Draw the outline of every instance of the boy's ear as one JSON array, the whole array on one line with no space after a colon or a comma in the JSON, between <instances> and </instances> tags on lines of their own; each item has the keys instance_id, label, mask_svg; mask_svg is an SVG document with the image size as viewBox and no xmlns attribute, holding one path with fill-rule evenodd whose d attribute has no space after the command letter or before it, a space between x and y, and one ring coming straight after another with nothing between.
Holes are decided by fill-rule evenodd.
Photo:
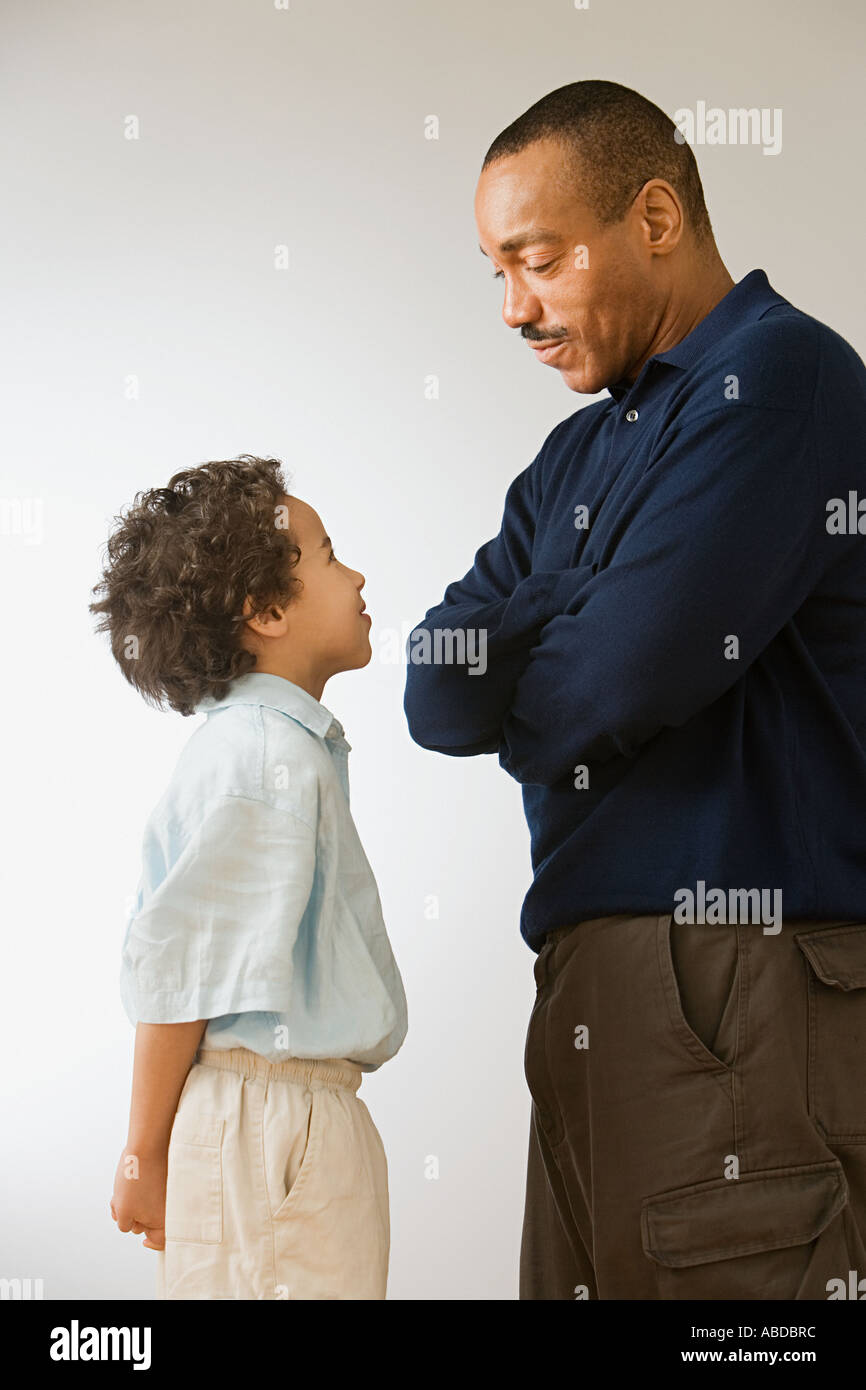
<instances>
[{"instance_id":1,"label":"boy's ear","mask_svg":"<svg viewBox=\"0 0 866 1390\"><path fill-rule=\"evenodd\" d=\"M242 612L247 618L247 626L256 633L265 636L279 635L274 630L277 625L284 625L286 611L275 604L267 608L253 617L248 615L252 614L254 610L254 603L249 595L245 598Z\"/></svg>"}]
</instances>

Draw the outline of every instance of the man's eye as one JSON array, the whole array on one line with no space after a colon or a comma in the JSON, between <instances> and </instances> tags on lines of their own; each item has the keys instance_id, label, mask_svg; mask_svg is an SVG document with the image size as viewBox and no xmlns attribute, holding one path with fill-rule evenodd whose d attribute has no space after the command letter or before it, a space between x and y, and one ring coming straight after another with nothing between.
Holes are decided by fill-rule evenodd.
<instances>
[{"instance_id":1,"label":"man's eye","mask_svg":"<svg viewBox=\"0 0 866 1390\"><path fill-rule=\"evenodd\" d=\"M336 559L335 553L332 548L329 559Z\"/></svg>"},{"instance_id":2,"label":"man's eye","mask_svg":"<svg viewBox=\"0 0 866 1390\"><path fill-rule=\"evenodd\" d=\"M551 266L554 262L549 262L538 266L526 266L525 268L534 272L544 271ZM493 273L493 278L496 279L504 278L503 272L500 270Z\"/></svg>"}]
</instances>

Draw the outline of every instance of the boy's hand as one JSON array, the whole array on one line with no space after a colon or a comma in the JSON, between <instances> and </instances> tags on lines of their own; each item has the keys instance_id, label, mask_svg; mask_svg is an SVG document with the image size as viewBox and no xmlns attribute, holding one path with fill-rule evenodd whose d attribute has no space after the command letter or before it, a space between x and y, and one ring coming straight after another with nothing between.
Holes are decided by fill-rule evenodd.
<instances>
[{"instance_id":1,"label":"boy's hand","mask_svg":"<svg viewBox=\"0 0 866 1390\"><path fill-rule=\"evenodd\" d=\"M121 1155L116 1172L113 1196L110 1203L111 1213L120 1231L145 1234L144 1249L165 1250L165 1202L168 1153L166 1148L155 1153L137 1154L126 1148Z\"/></svg>"},{"instance_id":2,"label":"boy's hand","mask_svg":"<svg viewBox=\"0 0 866 1390\"><path fill-rule=\"evenodd\" d=\"M208 1020L163 1024L137 1023L133 1072L132 1098L127 1141L117 1167L111 1213L121 1232L145 1233L144 1248L162 1251L165 1247L165 1205L169 1142L179 1102Z\"/></svg>"}]
</instances>

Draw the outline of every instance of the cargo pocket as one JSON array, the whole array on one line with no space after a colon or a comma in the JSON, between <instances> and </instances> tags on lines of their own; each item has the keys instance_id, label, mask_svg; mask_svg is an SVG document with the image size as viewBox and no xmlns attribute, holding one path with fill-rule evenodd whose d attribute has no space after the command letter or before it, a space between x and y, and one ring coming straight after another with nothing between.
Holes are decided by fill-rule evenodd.
<instances>
[{"instance_id":1,"label":"cargo pocket","mask_svg":"<svg viewBox=\"0 0 866 1390\"><path fill-rule=\"evenodd\" d=\"M294 1181L272 1217L275 1222L283 1221L292 1216L299 1204L310 1181L310 1175L317 1162L322 1124L320 1107L324 1103L321 1091L315 1087L310 1090L310 1105L306 1143L301 1163Z\"/></svg>"},{"instance_id":2,"label":"cargo pocket","mask_svg":"<svg viewBox=\"0 0 866 1390\"><path fill-rule=\"evenodd\" d=\"M223 1216L222 1143L224 1121L218 1116L194 1115L185 1116L178 1112L172 1129L169 1146L166 1189L165 1232L166 1241L206 1244L218 1244L222 1239Z\"/></svg>"},{"instance_id":3,"label":"cargo pocket","mask_svg":"<svg viewBox=\"0 0 866 1390\"><path fill-rule=\"evenodd\" d=\"M827 1162L746 1173L737 1178L712 1180L648 1197L641 1206L641 1234L644 1253L660 1267L659 1282L661 1297L793 1299L798 1295L812 1259L815 1243L847 1204L848 1189L841 1163L836 1159ZM833 1234L834 1250L842 1258L841 1232L839 1222Z\"/></svg>"},{"instance_id":4,"label":"cargo pocket","mask_svg":"<svg viewBox=\"0 0 866 1390\"><path fill-rule=\"evenodd\" d=\"M866 923L860 922L796 934L795 939L808 964L808 1102L810 1115L826 1139L843 1144L866 1143Z\"/></svg>"}]
</instances>

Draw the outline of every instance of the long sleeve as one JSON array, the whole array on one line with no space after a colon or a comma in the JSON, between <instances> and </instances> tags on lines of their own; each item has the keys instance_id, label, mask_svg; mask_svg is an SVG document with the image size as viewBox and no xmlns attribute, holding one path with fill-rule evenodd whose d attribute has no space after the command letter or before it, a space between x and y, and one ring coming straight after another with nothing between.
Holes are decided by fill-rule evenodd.
<instances>
[{"instance_id":1,"label":"long sleeve","mask_svg":"<svg viewBox=\"0 0 866 1390\"><path fill-rule=\"evenodd\" d=\"M627 522L610 559L545 626L515 687L500 746L500 765L520 782L552 786L581 764L632 754L666 726L679 726L720 697L740 678L802 604L820 576L826 554L825 501L818 481L818 448L810 412L728 403L671 432L630 496Z\"/></svg>"},{"instance_id":2,"label":"long sleeve","mask_svg":"<svg viewBox=\"0 0 866 1390\"><path fill-rule=\"evenodd\" d=\"M160 830L160 841L146 847L146 860L157 867L139 895L138 909L129 921L122 954L121 996L131 1022L181 1022L247 1011L286 1011L290 1003L293 949L313 885L316 862L316 831L296 816L262 801L231 793L214 797L204 808L199 825L181 844L173 844L170 826Z\"/></svg>"},{"instance_id":3,"label":"long sleeve","mask_svg":"<svg viewBox=\"0 0 866 1390\"><path fill-rule=\"evenodd\" d=\"M454 756L465 756L498 751L503 718L509 708L515 683L544 624L568 602L590 576L589 566L562 571L531 571L536 507L535 487L538 458L513 480L507 491L500 531L477 550L473 565L463 578L448 585L441 603L428 610L407 641L407 674L404 709L412 739L424 748Z\"/></svg>"}]
</instances>

